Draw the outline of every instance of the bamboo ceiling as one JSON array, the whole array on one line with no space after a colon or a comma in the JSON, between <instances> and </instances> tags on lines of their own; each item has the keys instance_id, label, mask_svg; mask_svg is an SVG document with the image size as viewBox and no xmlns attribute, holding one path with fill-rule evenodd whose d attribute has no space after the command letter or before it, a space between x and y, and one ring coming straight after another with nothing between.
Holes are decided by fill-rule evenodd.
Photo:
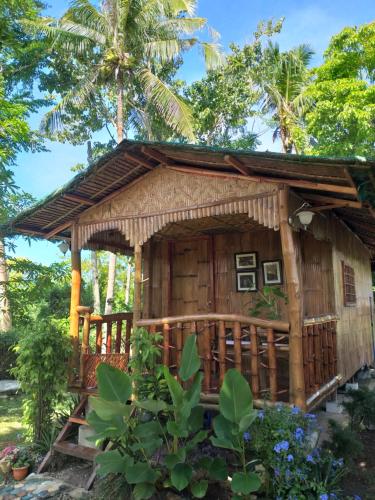
<instances>
[{"instance_id":1,"label":"bamboo ceiling","mask_svg":"<svg viewBox=\"0 0 375 500\"><path fill-rule=\"evenodd\" d=\"M251 181L269 184L270 190L280 183L286 184L313 207L328 207L353 230L370 249L375 257L375 162L357 158L349 159L338 159L296 155L228 150L201 146L125 140L110 153L102 157L85 171L79 174L69 183L45 199L6 224L2 229L7 235L20 233L53 240L70 238L70 226L88 208L113 197L120 191L160 165L170 170L203 176L220 177L226 179L244 177Z\"/></svg>"}]
</instances>

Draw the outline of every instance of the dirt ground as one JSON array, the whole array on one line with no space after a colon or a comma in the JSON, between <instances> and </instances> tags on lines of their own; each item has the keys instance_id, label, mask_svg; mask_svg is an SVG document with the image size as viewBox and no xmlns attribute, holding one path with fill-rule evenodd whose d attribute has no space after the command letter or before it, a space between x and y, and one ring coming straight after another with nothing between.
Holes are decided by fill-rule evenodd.
<instances>
[{"instance_id":1,"label":"dirt ground","mask_svg":"<svg viewBox=\"0 0 375 500\"><path fill-rule=\"evenodd\" d=\"M343 484L344 494L348 496L352 496L356 495L360 496L362 500L375 500L375 431L361 431L360 438L364 448L360 456L350 467L349 474L344 479Z\"/></svg>"}]
</instances>

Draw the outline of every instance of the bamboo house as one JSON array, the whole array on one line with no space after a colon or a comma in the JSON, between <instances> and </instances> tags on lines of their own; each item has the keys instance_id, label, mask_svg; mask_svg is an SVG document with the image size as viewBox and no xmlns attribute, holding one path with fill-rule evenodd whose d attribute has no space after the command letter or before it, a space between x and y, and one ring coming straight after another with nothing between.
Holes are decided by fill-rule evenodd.
<instances>
[{"instance_id":1,"label":"bamboo house","mask_svg":"<svg viewBox=\"0 0 375 500\"><path fill-rule=\"evenodd\" d=\"M70 330L74 351L70 369L70 387L84 394L94 393L96 388L95 369L102 361L126 370L129 358L131 329L136 326L148 328L150 332L161 332L163 363L174 369L179 366L184 341L191 332L196 332L204 376L202 400L215 401L226 370L234 366L246 377L256 400L285 401L309 410L318 404L362 367L373 362L371 261L375 251L375 214L371 203L375 187L375 163L361 159L340 160L293 155L225 150L189 145L142 142L125 140L63 188L9 222L6 229L9 235L17 233L53 240L64 240L70 244L72 271ZM105 250L135 256L134 311L107 315L95 315L80 299L81 278L80 255L82 249ZM251 316L250 312L265 286L279 288L289 300L278 300L278 319Z\"/></svg>"}]
</instances>

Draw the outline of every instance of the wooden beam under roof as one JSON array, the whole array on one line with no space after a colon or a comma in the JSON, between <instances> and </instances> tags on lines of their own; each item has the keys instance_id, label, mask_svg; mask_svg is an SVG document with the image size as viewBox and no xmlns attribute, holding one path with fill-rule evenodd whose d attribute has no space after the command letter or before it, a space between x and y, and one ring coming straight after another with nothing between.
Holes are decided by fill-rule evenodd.
<instances>
[{"instance_id":1,"label":"wooden beam under roof","mask_svg":"<svg viewBox=\"0 0 375 500\"><path fill-rule=\"evenodd\" d=\"M177 166L167 166L168 169L192 174L212 177L233 178L254 182L261 182L280 185L287 185L293 187L302 188L320 191L324 191L345 194L356 196L357 190L351 186L344 186L301 180L297 180L285 178L254 176L245 176L238 174L229 173L212 170L207 170L198 168L194 168L175 165Z\"/></svg>"},{"instance_id":2,"label":"wooden beam under roof","mask_svg":"<svg viewBox=\"0 0 375 500\"><path fill-rule=\"evenodd\" d=\"M156 160L161 164L165 164L165 165L169 164L173 164L174 162L165 155L154 148L147 146L142 146L141 149L142 153Z\"/></svg>"},{"instance_id":3,"label":"wooden beam under roof","mask_svg":"<svg viewBox=\"0 0 375 500\"><path fill-rule=\"evenodd\" d=\"M236 157L232 155L225 155L224 158L225 162L230 165L236 169L241 173L246 176L253 175L254 173L250 168L246 166Z\"/></svg>"},{"instance_id":4,"label":"wooden beam under roof","mask_svg":"<svg viewBox=\"0 0 375 500\"><path fill-rule=\"evenodd\" d=\"M340 206L354 208L362 208L362 203L358 201L349 200L343 199L311 193L305 192L300 193L301 197L305 198L309 200L323 203L334 204L340 207Z\"/></svg>"},{"instance_id":5,"label":"wooden beam under roof","mask_svg":"<svg viewBox=\"0 0 375 500\"><path fill-rule=\"evenodd\" d=\"M135 162L150 170L151 170L155 167L152 164L143 158L136 154L131 152L125 152L123 156L125 158Z\"/></svg>"},{"instance_id":6,"label":"wooden beam under roof","mask_svg":"<svg viewBox=\"0 0 375 500\"><path fill-rule=\"evenodd\" d=\"M46 234L44 238L49 239L66 229L70 227L73 223L73 221L67 221L69 222L65 222L65 223L58 226L54 229Z\"/></svg>"},{"instance_id":7,"label":"wooden beam under roof","mask_svg":"<svg viewBox=\"0 0 375 500\"><path fill-rule=\"evenodd\" d=\"M64 199L75 202L85 205L91 206L95 205L95 201L89 199L80 195L66 193L61 197Z\"/></svg>"}]
</instances>

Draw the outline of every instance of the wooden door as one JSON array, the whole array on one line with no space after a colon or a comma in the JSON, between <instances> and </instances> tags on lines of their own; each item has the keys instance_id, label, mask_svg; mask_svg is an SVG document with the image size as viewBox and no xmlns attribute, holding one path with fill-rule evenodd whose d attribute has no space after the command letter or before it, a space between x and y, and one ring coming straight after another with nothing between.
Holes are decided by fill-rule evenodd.
<instances>
[{"instance_id":1,"label":"wooden door","mask_svg":"<svg viewBox=\"0 0 375 500\"><path fill-rule=\"evenodd\" d=\"M173 242L171 246L170 266L171 278L171 290L170 309L169 314L173 316L214 312L214 302L212 242L211 238L196 238L196 239Z\"/></svg>"}]
</instances>

